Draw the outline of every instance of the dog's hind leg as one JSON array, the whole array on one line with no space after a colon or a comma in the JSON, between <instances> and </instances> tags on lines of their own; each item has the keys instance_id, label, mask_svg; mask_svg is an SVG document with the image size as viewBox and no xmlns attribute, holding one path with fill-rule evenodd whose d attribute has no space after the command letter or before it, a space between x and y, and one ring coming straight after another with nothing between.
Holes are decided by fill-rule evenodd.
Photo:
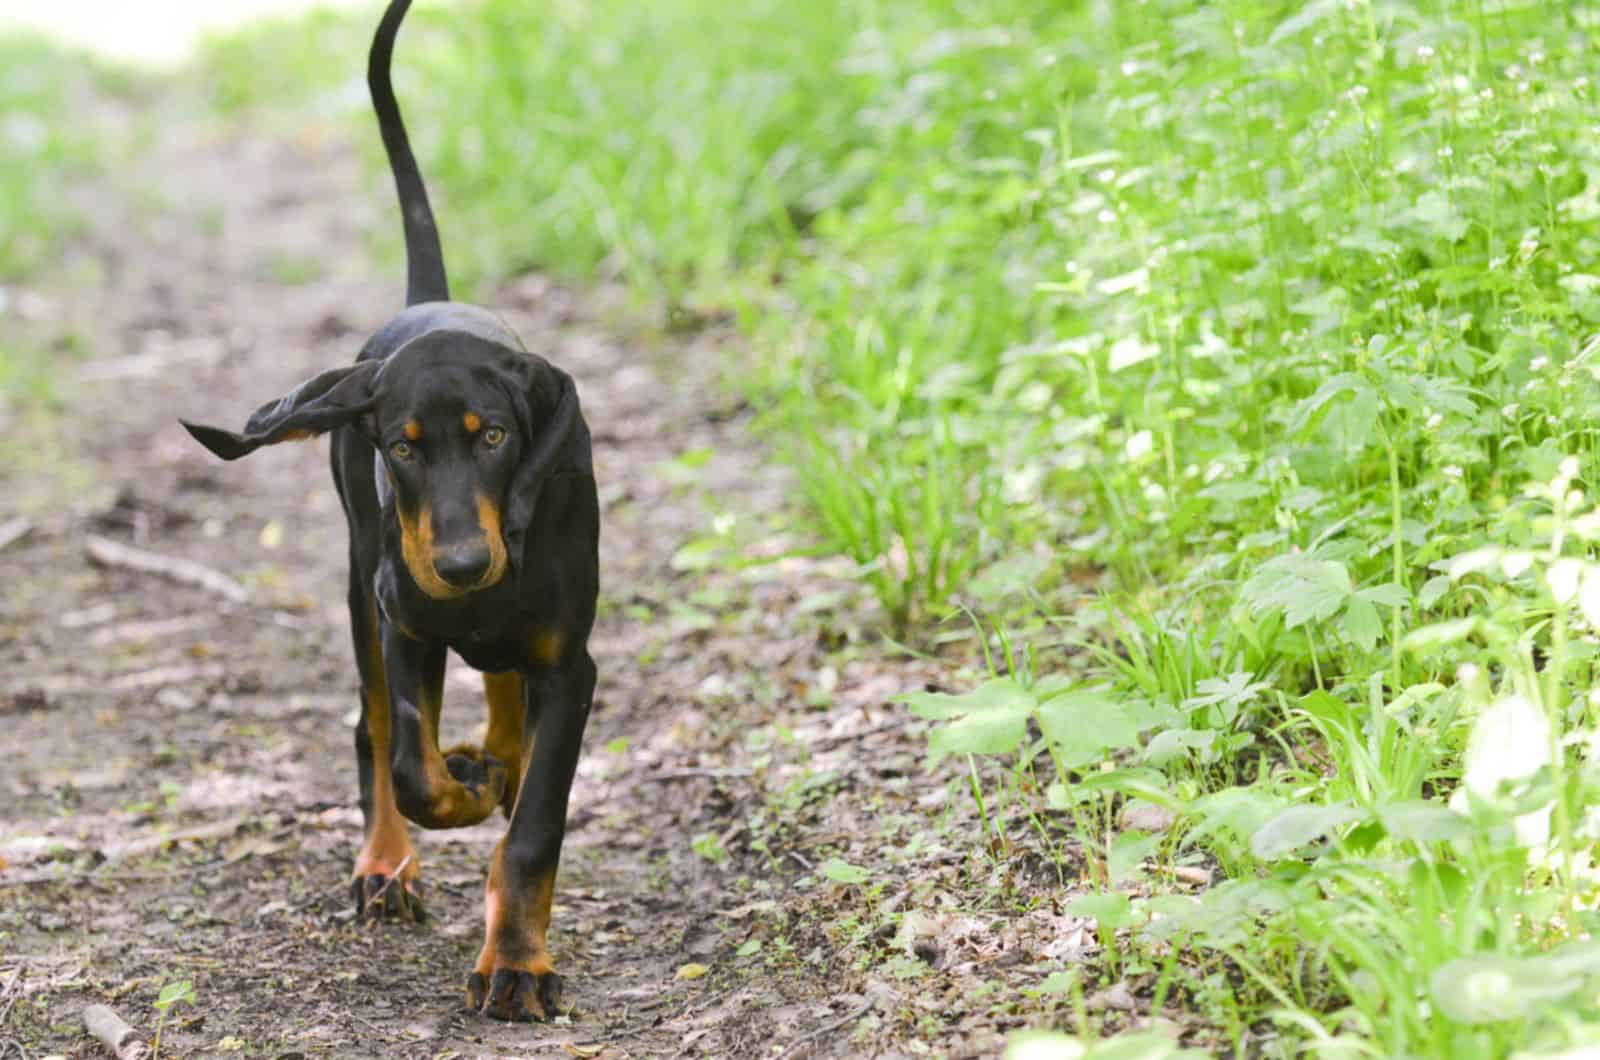
<instances>
[{"instance_id":1,"label":"dog's hind leg","mask_svg":"<svg viewBox=\"0 0 1600 1060\"><path fill-rule=\"evenodd\" d=\"M405 822L397 806L390 762L391 708L379 641L375 605L363 590L353 561L350 592L352 632L361 685L361 716L354 730L365 838L356 860L351 887L358 917L391 918L421 922L424 917L419 865Z\"/></svg>"}]
</instances>

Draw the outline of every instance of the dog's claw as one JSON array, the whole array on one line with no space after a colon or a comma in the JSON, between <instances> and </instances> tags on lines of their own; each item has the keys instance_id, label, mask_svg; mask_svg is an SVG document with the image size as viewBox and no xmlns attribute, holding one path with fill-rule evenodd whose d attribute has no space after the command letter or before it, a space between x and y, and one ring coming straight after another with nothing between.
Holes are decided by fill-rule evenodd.
<instances>
[{"instance_id":1,"label":"dog's claw","mask_svg":"<svg viewBox=\"0 0 1600 1060\"><path fill-rule=\"evenodd\" d=\"M426 921L421 880L410 881L383 875L371 875L352 879L351 890L355 905L356 919L387 920L421 923Z\"/></svg>"},{"instance_id":2,"label":"dog's claw","mask_svg":"<svg viewBox=\"0 0 1600 1060\"><path fill-rule=\"evenodd\" d=\"M473 1009L490 1018L515 1022L535 1022L552 1018L562 1012L562 979L553 971L539 974L502 968L494 970L488 982L481 973L473 972L468 978L468 1001Z\"/></svg>"}]
</instances>

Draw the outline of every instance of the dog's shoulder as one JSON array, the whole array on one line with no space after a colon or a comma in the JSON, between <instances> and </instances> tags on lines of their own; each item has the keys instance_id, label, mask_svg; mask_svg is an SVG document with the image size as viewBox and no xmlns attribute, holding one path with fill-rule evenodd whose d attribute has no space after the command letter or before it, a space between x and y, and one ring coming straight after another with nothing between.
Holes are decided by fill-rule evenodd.
<instances>
[{"instance_id":1,"label":"dog's shoulder","mask_svg":"<svg viewBox=\"0 0 1600 1060\"><path fill-rule=\"evenodd\" d=\"M408 307L392 318L371 337L361 351L358 360L384 360L414 340L426 334L442 331L464 333L518 351L525 349L520 339L512 329L494 313L474 305L457 302L425 302Z\"/></svg>"}]
</instances>

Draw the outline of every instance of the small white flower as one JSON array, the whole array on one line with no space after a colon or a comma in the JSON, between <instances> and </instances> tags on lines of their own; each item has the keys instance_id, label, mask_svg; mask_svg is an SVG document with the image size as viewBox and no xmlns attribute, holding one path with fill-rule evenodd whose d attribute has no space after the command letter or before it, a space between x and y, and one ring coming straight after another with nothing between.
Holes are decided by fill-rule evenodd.
<instances>
[{"instance_id":1,"label":"small white flower","mask_svg":"<svg viewBox=\"0 0 1600 1060\"><path fill-rule=\"evenodd\" d=\"M1583 571L1583 563L1579 560L1570 557L1558 560L1550 566L1546 573L1546 580L1557 603L1563 605L1569 603L1577 593Z\"/></svg>"},{"instance_id":2,"label":"small white flower","mask_svg":"<svg viewBox=\"0 0 1600 1060\"><path fill-rule=\"evenodd\" d=\"M1467 808L1467 791L1486 798L1494 797L1501 782L1526 779L1549 763L1551 754L1549 721L1543 710L1523 696L1512 694L1495 701L1479 717L1469 740L1462 786L1450 800L1450 806L1460 812ZM1540 846L1548 841L1551 809L1547 807L1518 817L1513 825L1518 839L1524 846Z\"/></svg>"},{"instance_id":3,"label":"small white flower","mask_svg":"<svg viewBox=\"0 0 1600 1060\"><path fill-rule=\"evenodd\" d=\"M1153 448L1153 433L1149 430L1141 430L1128 438L1125 447L1126 456L1131 461L1136 461L1151 452Z\"/></svg>"},{"instance_id":4,"label":"small white flower","mask_svg":"<svg viewBox=\"0 0 1600 1060\"><path fill-rule=\"evenodd\" d=\"M1459 465L1446 465L1440 470L1445 477L1460 481L1464 476L1464 471Z\"/></svg>"},{"instance_id":5,"label":"small white flower","mask_svg":"<svg viewBox=\"0 0 1600 1060\"><path fill-rule=\"evenodd\" d=\"M1435 49L1428 45L1424 44L1418 46L1416 50L1416 54L1418 58L1424 61L1431 59L1435 53Z\"/></svg>"},{"instance_id":6,"label":"small white flower","mask_svg":"<svg viewBox=\"0 0 1600 1060\"><path fill-rule=\"evenodd\" d=\"M1530 371L1536 372L1541 371L1549 365L1549 357L1541 355L1532 359L1529 364Z\"/></svg>"},{"instance_id":7,"label":"small white flower","mask_svg":"<svg viewBox=\"0 0 1600 1060\"><path fill-rule=\"evenodd\" d=\"M1434 413L1426 419L1426 428L1429 430L1436 430L1443 422L1443 415L1438 413Z\"/></svg>"},{"instance_id":8,"label":"small white flower","mask_svg":"<svg viewBox=\"0 0 1600 1060\"><path fill-rule=\"evenodd\" d=\"M1600 570L1589 566L1585 571L1578 599L1579 607L1585 619L1592 628L1600 629ZM1596 692L1591 692L1592 698Z\"/></svg>"}]
</instances>

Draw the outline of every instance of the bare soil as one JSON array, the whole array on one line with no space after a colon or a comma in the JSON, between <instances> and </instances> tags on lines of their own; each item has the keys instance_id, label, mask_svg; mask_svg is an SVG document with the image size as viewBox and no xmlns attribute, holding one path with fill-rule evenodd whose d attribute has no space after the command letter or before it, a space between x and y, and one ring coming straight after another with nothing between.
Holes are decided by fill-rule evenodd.
<instances>
[{"instance_id":1,"label":"bare soil","mask_svg":"<svg viewBox=\"0 0 1600 1060\"><path fill-rule=\"evenodd\" d=\"M921 741L892 697L938 680L949 664L892 652L840 570L792 555L782 524L785 483L752 439L746 414L713 381L729 337L712 328L686 340L642 329L619 296L524 277L483 299L577 379L594 437L603 508L603 607L593 644L601 680L574 795L550 941L574 1011L548 1025L497 1025L466 1010L464 980L481 941L481 885L501 821L455 832L416 833L430 905L428 926L357 924L345 889L360 833L351 735L358 700L344 611L345 532L321 443L281 446L230 466L214 461L178 429L178 416L231 424L317 370L346 361L399 304L400 276L371 266L363 233L393 220L387 188L370 186L350 144L323 124L276 131L174 119L129 166L82 191L87 232L55 270L13 296L10 330L61 349L61 408L49 414L12 408L0 426L0 515L26 515L33 529L0 555L0 1056L106 1056L78 1021L83 1005L103 1001L148 1033L163 984L191 981L196 1001L173 1009L162 1036L163 1055L305 1057L996 1055L1005 1029L1053 1021L1053 1001L1028 1001L1023 989L1096 948L1085 924L1058 911L1071 896L1052 860L998 864L979 847L966 795L922 768ZM244 603L157 575L89 561L90 534L206 566L244 585ZM477 675L460 667L446 681L446 739L472 736L485 716ZM740 554L696 562L714 524L742 542ZM868 884L838 884L819 872L831 855L867 869Z\"/></svg>"}]
</instances>

